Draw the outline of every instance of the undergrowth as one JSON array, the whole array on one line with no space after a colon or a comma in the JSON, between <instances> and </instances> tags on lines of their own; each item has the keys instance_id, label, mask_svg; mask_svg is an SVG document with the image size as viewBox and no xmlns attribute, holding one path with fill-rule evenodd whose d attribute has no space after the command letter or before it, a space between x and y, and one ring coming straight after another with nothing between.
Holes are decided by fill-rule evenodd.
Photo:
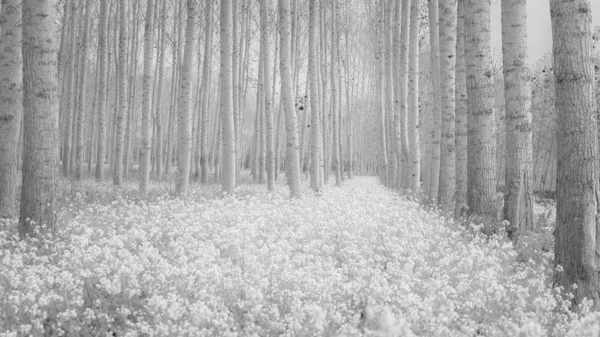
<instances>
[{"instance_id":1,"label":"undergrowth","mask_svg":"<svg viewBox=\"0 0 600 337\"><path fill-rule=\"evenodd\" d=\"M425 209L416 202L388 191L371 178L358 178L345 182L341 188L327 187L316 197L305 188L304 198L291 200L284 185L269 195L263 185L245 184L238 188L235 196L222 196L218 185L194 185L186 198L174 198L169 183L154 183L149 194L141 196L135 183L126 183L122 188L86 180L76 187L63 186L57 236L41 242L24 242L17 239L15 219L0 221L0 336L437 336L599 336L599 316L582 307L578 314L569 311L569 295L552 287L552 228L554 220L551 206L536 207L536 229L514 246L502 231L488 235L482 234L481 223L452 219L433 208Z\"/></svg>"}]
</instances>

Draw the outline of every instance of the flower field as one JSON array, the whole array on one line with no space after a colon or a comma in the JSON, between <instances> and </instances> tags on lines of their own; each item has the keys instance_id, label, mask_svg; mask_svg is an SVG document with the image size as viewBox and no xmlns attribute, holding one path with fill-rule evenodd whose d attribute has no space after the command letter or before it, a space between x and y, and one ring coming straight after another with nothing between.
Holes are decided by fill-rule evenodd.
<instances>
[{"instance_id":1,"label":"flower field","mask_svg":"<svg viewBox=\"0 0 600 337\"><path fill-rule=\"evenodd\" d=\"M483 236L476 225L447 219L379 185L374 178L358 178L345 182L341 188L326 187L318 197L307 191L302 199L288 200L286 187L281 185L270 195L262 185L246 184L239 187L235 197L220 197L220 187L193 185L190 195L182 199L171 197L168 185L155 184L149 196L139 196L133 183L118 190L110 185L87 181L78 187L74 198L62 197L58 235L48 243L22 242L16 239L16 220L0 222L0 336L479 336L600 336L600 317L582 308L580 315L568 312L568 299L552 286L552 212L540 206L535 210L539 219L537 230L514 247L502 234L492 237Z\"/></svg>"}]
</instances>

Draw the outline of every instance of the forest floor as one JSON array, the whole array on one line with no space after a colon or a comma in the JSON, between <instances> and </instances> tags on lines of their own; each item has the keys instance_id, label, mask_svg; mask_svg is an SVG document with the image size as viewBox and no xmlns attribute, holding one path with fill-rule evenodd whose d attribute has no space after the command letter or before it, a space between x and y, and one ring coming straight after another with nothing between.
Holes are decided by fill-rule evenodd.
<instances>
[{"instance_id":1,"label":"forest floor","mask_svg":"<svg viewBox=\"0 0 600 337\"><path fill-rule=\"evenodd\" d=\"M551 285L553 213L550 208L536 207L536 230L514 246L501 231L492 237L481 234L481 225L464 220L455 221L383 187L375 178L359 177L344 181L342 188L327 186L317 197L305 187L304 198L289 200L286 186L279 184L274 193L267 193L263 184L241 184L235 196L221 197L219 185L192 185L189 197L176 198L169 194L172 183L154 183L149 195L141 196L134 181L121 188L88 180L75 187L63 181L58 235L43 244L16 240L16 220L0 221L0 336L112 335L117 336L403 336L598 336L600 316L593 314L578 315L567 311L568 301Z\"/></svg>"}]
</instances>

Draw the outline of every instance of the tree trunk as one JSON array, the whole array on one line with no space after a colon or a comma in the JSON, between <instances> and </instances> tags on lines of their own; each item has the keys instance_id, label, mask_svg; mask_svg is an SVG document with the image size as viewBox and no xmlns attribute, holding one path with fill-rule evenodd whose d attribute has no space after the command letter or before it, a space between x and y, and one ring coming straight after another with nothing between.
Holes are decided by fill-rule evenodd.
<instances>
[{"instance_id":1,"label":"tree trunk","mask_svg":"<svg viewBox=\"0 0 600 337\"><path fill-rule=\"evenodd\" d=\"M58 109L57 42L55 2L51 0L24 0L22 20L23 33L22 40L23 70L24 154L22 172L22 187L20 217L18 231L21 238L30 235L36 235L35 229L41 229L50 233L55 233L56 214L55 203L57 178L58 152Z\"/></svg>"},{"instance_id":2,"label":"tree trunk","mask_svg":"<svg viewBox=\"0 0 600 337\"><path fill-rule=\"evenodd\" d=\"M84 135L86 104L86 83L87 77L88 39L90 6L90 0L85 0L85 12L83 20L83 34L81 39L81 43L79 47L81 50L79 68L79 95L77 105L77 118L76 155L76 172L75 177L78 182L83 178L84 144Z\"/></svg>"},{"instance_id":3,"label":"tree trunk","mask_svg":"<svg viewBox=\"0 0 600 337\"><path fill-rule=\"evenodd\" d=\"M68 177L71 171L71 160L72 134L73 118L75 85L76 43L76 16L77 8L75 2L71 2L70 29L70 33L69 40L70 48L68 67L66 70L66 78L67 84L65 88L67 92L63 94L67 100L63 107L64 109L62 113L64 117L64 143L62 149L62 173L64 177Z\"/></svg>"},{"instance_id":4,"label":"tree trunk","mask_svg":"<svg viewBox=\"0 0 600 337\"><path fill-rule=\"evenodd\" d=\"M187 22L185 47L183 63L180 69L180 91L179 110L178 133L179 137L178 146L178 164L176 190L176 194L181 196L186 195L188 190L191 164L192 138L192 92L193 86L192 82L193 66L193 60L195 51L196 19L198 3L197 0L187 0Z\"/></svg>"},{"instance_id":5,"label":"tree trunk","mask_svg":"<svg viewBox=\"0 0 600 337\"><path fill-rule=\"evenodd\" d=\"M598 270L598 208L599 183L597 151L598 143L598 127L596 121L596 104L594 96L594 68L592 56L592 21L590 1L586 0L564 1L550 0L552 25L556 104L558 117L557 152L558 167L557 178L557 207L555 239L555 266L562 266L562 270L555 273L554 284L574 293L572 301L574 311L584 298L594 301L594 309L598 310L600 306L600 284Z\"/></svg>"},{"instance_id":6,"label":"tree trunk","mask_svg":"<svg viewBox=\"0 0 600 337\"><path fill-rule=\"evenodd\" d=\"M221 40L220 44L221 48L220 91L220 112L222 120L222 142L223 154L222 163L223 173L221 183L223 192L230 194L234 194L235 184L236 163L234 117L232 90L232 52L231 29L232 14L231 12L232 0L221 0L221 18L220 22L221 32Z\"/></svg>"},{"instance_id":7,"label":"tree trunk","mask_svg":"<svg viewBox=\"0 0 600 337\"><path fill-rule=\"evenodd\" d=\"M5 0L2 4L2 9L0 13L0 60L0 100L2 104L2 110L0 114L0 187L0 218L11 218L17 215L17 166L20 159L18 155L18 148L20 136L19 132L23 115L23 77L21 48L22 44L22 33L21 22L22 18L21 7L21 0Z\"/></svg>"},{"instance_id":8,"label":"tree trunk","mask_svg":"<svg viewBox=\"0 0 600 337\"><path fill-rule=\"evenodd\" d=\"M440 62L441 116L442 120L441 127L441 152L440 165L439 188L438 194L441 207L445 210L453 211L456 183L456 165L455 138L455 111L456 103L455 91L456 71L457 25L457 0L439 0L440 17L439 15L440 26L439 33L440 49L439 58Z\"/></svg>"},{"instance_id":9,"label":"tree trunk","mask_svg":"<svg viewBox=\"0 0 600 337\"><path fill-rule=\"evenodd\" d=\"M290 25L291 13L289 5L289 0L279 0L279 24L280 46L281 92L282 92L286 126L286 136L287 140L286 145L286 170L289 174L288 181L290 189L290 195L292 198L301 196L300 185L299 148L297 121L293 98L291 69L290 58L290 34L291 36Z\"/></svg>"},{"instance_id":10,"label":"tree trunk","mask_svg":"<svg viewBox=\"0 0 600 337\"><path fill-rule=\"evenodd\" d=\"M419 84L419 30L421 19L420 15L421 11L421 0L412 0L410 20L409 47L409 61L408 84L409 88L408 97L408 134L410 151L409 168L408 166L409 186L410 190L415 194L420 193L420 159L419 136L419 106L418 102Z\"/></svg>"},{"instance_id":11,"label":"tree trunk","mask_svg":"<svg viewBox=\"0 0 600 337\"><path fill-rule=\"evenodd\" d=\"M208 181L208 159L209 155L208 148L208 121L209 100L211 76L212 44L212 0L206 0L205 13L205 20L206 24L204 32L205 36L204 40L205 44L204 50L203 71L202 79L203 87L202 91L201 124L200 135L201 133L200 147L201 183L205 185Z\"/></svg>"},{"instance_id":12,"label":"tree trunk","mask_svg":"<svg viewBox=\"0 0 600 337\"><path fill-rule=\"evenodd\" d=\"M140 177L140 190L143 194L147 192L149 183L151 166L152 136L152 113L151 109L152 95L152 75L154 36L154 0L147 1L147 7L145 20L144 45L143 89L142 112L142 131L141 150ZM155 94L159 95L162 93L158 92ZM162 60L158 61L162 64Z\"/></svg>"},{"instance_id":13,"label":"tree trunk","mask_svg":"<svg viewBox=\"0 0 600 337\"><path fill-rule=\"evenodd\" d=\"M504 217L510 222L512 229L517 231L519 235L533 228L533 174L531 94L530 73L527 63L527 21L526 2L513 0L502 0L503 65L505 92L507 139L507 162L505 176L505 188Z\"/></svg>"},{"instance_id":14,"label":"tree trunk","mask_svg":"<svg viewBox=\"0 0 600 337\"><path fill-rule=\"evenodd\" d=\"M455 214L458 216L464 216L467 208L467 102L466 79L465 50L464 20L465 10L464 8L466 0L458 0L457 13L457 42L456 65L456 77L455 94L456 106L455 110L456 120L455 126L456 136L455 144L456 148L456 208Z\"/></svg>"},{"instance_id":15,"label":"tree trunk","mask_svg":"<svg viewBox=\"0 0 600 337\"><path fill-rule=\"evenodd\" d=\"M106 89L107 85L107 43L108 21L108 0L101 0L100 7L98 47L99 76L98 83L99 87L98 104L98 108L97 112L98 116L98 141L97 146L95 176L96 180L101 181L104 177L104 166L106 135L106 99L107 93Z\"/></svg>"},{"instance_id":16,"label":"tree trunk","mask_svg":"<svg viewBox=\"0 0 600 337\"><path fill-rule=\"evenodd\" d=\"M441 97L440 74L440 37L439 14L439 7L438 0L428 0L429 29L430 43L430 71L433 88L433 105L431 138L432 138L430 167L425 168L429 171L429 181L424 181L424 190L434 202L438 200L441 158Z\"/></svg>"},{"instance_id":17,"label":"tree trunk","mask_svg":"<svg viewBox=\"0 0 600 337\"><path fill-rule=\"evenodd\" d=\"M126 74L127 60L127 38L128 34L127 19L127 0L120 0L119 13L119 44L118 85L119 89L118 108L116 119L115 161L115 167L113 177L114 184L118 186L122 185L123 175L124 129L124 119L127 108L127 101L126 82L127 78Z\"/></svg>"},{"instance_id":18,"label":"tree trunk","mask_svg":"<svg viewBox=\"0 0 600 337\"><path fill-rule=\"evenodd\" d=\"M319 112L317 66L318 68L317 53L317 46L318 12L317 0L310 0L309 5L309 34L308 77L310 92L311 129L311 174L310 187L317 193L320 189L320 154L321 140L319 127L320 125Z\"/></svg>"},{"instance_id":19,"label":"tree trunk","mask_svg":"<svg viewBox=\"0 0 600 337\"><path fill-rule=\"evenodd\" d=\"M338 124L339 123L338 112L339 107L338 104L338 95L335 72L336 68L336 49L337 45L336 32L336 10L337 4L335 0L331 1L331 23L332 27L331 32L331 60L330 65L331 69L331 107L333 135L333 151L332 156L335 173L335 185L340 187L341 183L340 156L338 142L339 144L340 138Z\"/></svg>"},{"instance_id":20,"label":"tree trunk","mask_svg":"<svg viewBox=\"0 0 600 337\"><path fill-rule=\"evenodd\" d=\"M467 83L468 129L468 196L469 211L474 214L492 219L496 217L496 167L495 163L496 153L494 105L494 90L492 56L490 33L490 8L491 0L468 0L465 4L466 13L465 18L465 52Z\"/></svg>"},{"instance_id":21,"label":"tree trunk","mask_svg":"<svg viewBox=\"0 0 600 337\"><path fill-rule=\"evenodd\" d=\"M275 164L274 141L274 132L273 119L271 90L269 81L271 77L271 72L269 68L269 62L270 58L268 32L268 20L269 6L267 0L260 0L261 36L261 52L263 63L264 73L263 77L264 95L265 96L264 103L266 134L266 161L267 187L268 191L273 191L275 178Z\"/></svg>"},{"instance_id":22,"label":"tree trunk","mask_svg":"<svg viewBox=\"0 0 600 337\"><path fill-rule=\"evenodd\" d=\"M407 189L409 186L409 177L408 173L409 161L409 144L407 124L408 102L408 60L410 20L410 0L402 0L402 5L400 11L400 15L397 29L400 34L395 62L397 66L398 77L396 82L397 98L399 107L398 118L398 123L396 127L396 134L397 142L400 142L401 151L398 180L402 189Z\"/></svg>"}]
</instances>

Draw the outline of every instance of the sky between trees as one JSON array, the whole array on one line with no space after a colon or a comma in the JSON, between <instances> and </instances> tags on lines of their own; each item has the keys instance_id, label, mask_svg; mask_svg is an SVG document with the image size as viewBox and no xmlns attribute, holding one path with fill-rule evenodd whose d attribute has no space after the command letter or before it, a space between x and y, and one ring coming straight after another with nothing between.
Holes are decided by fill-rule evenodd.
<instances>
[{"instance_id":1,"label":"sky between trees","mask_svg":"<svg viewBox=\"0 0 600 337\"><path fill-rule=\"evenodd\" d=\"M544 55L552 51L552 37L549 0L527 0L528 30L529 63L532 64ZM500 1L493 1L491 9L491 21L492 43L496 56L500 56L502 51L501 46L501 10ZM595 26L600 25L600 0L591 0L593 24Z\"/></svg>"}]
</instances>

